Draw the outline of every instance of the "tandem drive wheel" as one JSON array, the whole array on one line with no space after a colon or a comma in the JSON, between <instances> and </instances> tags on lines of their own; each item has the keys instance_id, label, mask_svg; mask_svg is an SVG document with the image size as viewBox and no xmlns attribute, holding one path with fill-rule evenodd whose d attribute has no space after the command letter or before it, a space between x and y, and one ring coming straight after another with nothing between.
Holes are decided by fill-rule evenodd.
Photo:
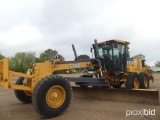
<instances>
[{"instance_id":1,"label":"tandem drive wheel","mask_svg":"<svg viewBox=\"0 0 160 120\"><path fill-rule=\"evenodd\" d=\"M149 78L147 74L148 73L142 72L140 73L139 74L140 84L140 88L145 89L149 89Z\"/></svg>"},{"instance_id":2,"label":"tandem drive wheel","mask_svg":"<svg viewBox=\"0 0 160 120\"><path fill-rule=\"evenodd\" d=\"M33 92L32 98L32 102L34 107L39 114L47 118L54 117L55 117L61 114L68 108L71 101L72 91L71 87L68 82L63 78L59 76L53 75L49 76L48 76L39 81L35 88Z\"/></svg>"},{"instance_id":3,"label":"tandem drive wheel","mask_svg":"<svg viewBox=\"0 0 160 120\"><path fill-rule=\"evenodd\" d=\"M127 89L131 89L136 88L134 89L139 89L140 85L139 81L139 77L138 73L134 72L133 72L129 73L129 75L127 76L126 87Z\"/></svg>"}]
</instances>

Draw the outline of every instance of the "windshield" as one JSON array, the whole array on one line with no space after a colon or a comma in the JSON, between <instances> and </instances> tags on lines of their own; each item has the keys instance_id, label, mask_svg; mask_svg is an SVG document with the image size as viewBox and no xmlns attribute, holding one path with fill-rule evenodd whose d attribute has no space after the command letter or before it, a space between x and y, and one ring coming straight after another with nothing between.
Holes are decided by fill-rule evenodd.
<instances>
[{"instance_id":1,"label":"windshield","mask_svg":"<svg viewBox=\"0 0 160 120\"><path fill-rule=\"evenodd\" d=\"M99 45L99 49L98 52L99 50L99 54L102 58L103 55L107 55L111 57L112 55L112 44L108 44L110 43L107 44Z\"/></svg>"},{"instance_id":2,"label":"windshield","mask_svg":"<svg viewBox=\"0 0 160 120\"><path fill-rule=\"evenodd\" d=\"M99 50L99 54L103 59L104 57L106 67L108 67L108 69L111 69L115 71L119 71L124 70L125 54L125 45L117 43L111 42L107 42L104 44L100 44L98 45L99 49L98 52Z\"/></svg>"}]
</instances>

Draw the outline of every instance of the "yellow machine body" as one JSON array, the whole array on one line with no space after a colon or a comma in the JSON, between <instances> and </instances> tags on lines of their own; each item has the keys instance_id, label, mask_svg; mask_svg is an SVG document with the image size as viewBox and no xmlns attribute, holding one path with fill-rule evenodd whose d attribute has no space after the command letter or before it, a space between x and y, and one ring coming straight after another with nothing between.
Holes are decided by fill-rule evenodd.
<instances>
[{"instance_id":1,"label":"yellow machine body","mask_svg":"<svg viewBox=\"0 0 160 120\"><path fill-rule=\"evenodd\" d=\"M134 59L128 59L128 52L127 47L129 43L125 41L119 40L111 40L98 43L95 39L95 43L93 46L95 57L91 59L85 60L63 61L58 57L54 58L54 60L47 60L42 63L35 63L32 68L28 70L26 74L9 70L9 59L5 58L0 61L0 85L5 89L10 88L14 89L15 96L23 103L32 103L36 111L41 115L45 117L54 117L59 115L65 111L68 107L71 101L72 91L73 88L74 96L91 97L105 99L114 100L112 99L121 100L134 101L139 102L155 104L159 104L159 91L149 89L149 79L152 78L153 80L152 72L150 72L150 67L144 64L144 60ZM64 70L68 70L81 69L81 68L90 69L93 71L93 74L82 75L81 77L62 77L58 75L54 75L56 71ZM104 87L111 88L109 87L119 88L122 86L120 85L125 85L127 89L107 89ZM71 87L69 82L73 82L80 87ZM17 76L21 77L16 81L12 80L13 76ZM76 58L77 56L74 48L73 50ZM91 87L87 88L87 87L92 85L93 89ZM131 97L136 99L130 100Z\"/></svg>"},{"instance_id":2,"label":"yellow machine body","mask_svg":"<svg viewBox=\"0 0 160 120\"><path fill-rule=\"evenodd\" d=\"M4 88L13 88L13 89L29 91L32 93L35 86L41 79L47 76L52 75L55 71L64 70L71 70L77 68L92 68L98 65L96 64L95 64L91 61L93 60L83 61L78 61L60 62L59 59L54 59L54 62L46 61L43 63L37 63L33 65L33 68L28 70L28 74L18 73L19 72L10 71L8 66L8 58L4 58L4 59L0 61L0 85ZM152 74L147 73L147 71L149 68L149 66L142 66L142 60L136 59L135 59L131 62L127 62L127 71L124 73L123 74L121 80L121 84L126 84L127 77L129 73L134 72L138 73L139 74L141 72L145 72L150 76L152 76ZM12 80L12 76L18 76L22 77L27 78L27 83L23 85L16 85ZM113 84L119 80L115 80L113 75L108 75L107 72L109 70L105 69L101 71L104 78L105 77L109 82L109 83ZM125 41L119 40L113 40L116 42L122 44L127 45L130 43ZM99 70L98 68L96 72L95 70L93 75L100 73L100 69ZM97 44L105 44L106 40L105 42L101 42Z\"/></svg>"}]
</instances>

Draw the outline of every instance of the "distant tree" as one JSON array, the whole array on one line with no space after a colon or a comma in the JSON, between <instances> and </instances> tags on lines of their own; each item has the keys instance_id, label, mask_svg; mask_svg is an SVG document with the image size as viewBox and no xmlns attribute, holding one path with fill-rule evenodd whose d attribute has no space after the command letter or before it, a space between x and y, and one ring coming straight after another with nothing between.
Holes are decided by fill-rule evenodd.
<instances>
[{"instance_id":1,"label":"distant tree","mask_svg":"<svg viewBox=\"0 0 160 120\"><path fill-rule=\"evenodd\" d=\"M160 61L157 61L155 64L156 67L160 67Z\"/></svg>"},{"instance_id":2,"label":"distant tree","mask_svg":"<svg viewBox=\"0 0 160 120\"><path fill-rule=\"evenodd\" d=\"M85 54L84 54L85 55L80 55L74 60L87 60L91 58L87 55Z\"/></svg>"},{"instance_id":3,"label":"distant tree","mask_svg":"<svg viewBox=\"0 0 160 120\"><path fill-rule=\"evenodd\" d=\"M33 52L19 52L13 57L11 57L9 62L10 62L9 66L11 71L12 69L13 71L25 73L30 67L31 69L34 63L35 63L37 58L36 59L36 54Z\"/></svg>"},{"instance_id":4,"label":"distant tree","mask_svg":"<svg viewBox=\"0 0 160 120\"><path fill-rule=\"evenodd\" d=\"M43 51L40 55L38 62L43 62L50 56L46 53L44 52Z\"/></svg>"},{"instance_id":5,"label":"distant tree","mask_svg":"<svg viewBox=\"0 0 160 120\"><path fill-rule=\"evenodd\" d=\"M57 54L58 54L58 51L57 50L53 50L54 53Z\"/></svg>"},{"instance_id":6,"label":"distant tree","mask_svg":"<svg viewBox=\"0 0 160 120\"><path fill-rule=\"evenodd\" d=\"M60 61L64 61L64 57L61 55L57 53L59 52L56 50L48 49L46 50L40 54L40 56L38 62L43 62L47 59L52 60L54 59L55 55L58 55L60 60Z\"/></svg>"},{"instance_id":7,"label":"distant tree","mask_svg":"<svg viewBox=\"0 0 160 120\"><path fill-rule=\"evenodd\" d=\"M132 57L132 58L144 60L145 58L146 57L142 54L138 54Z\"/></svg>"},{"instance_id":8,"label":"distant tree","mask_svg":"<svg viewBox=\"0 0 160 120\"><path fill-rule=\"evenodd\" d=\"M4 57L0 52L0 59L1 61Z\"/></svg>"}]
</instances>

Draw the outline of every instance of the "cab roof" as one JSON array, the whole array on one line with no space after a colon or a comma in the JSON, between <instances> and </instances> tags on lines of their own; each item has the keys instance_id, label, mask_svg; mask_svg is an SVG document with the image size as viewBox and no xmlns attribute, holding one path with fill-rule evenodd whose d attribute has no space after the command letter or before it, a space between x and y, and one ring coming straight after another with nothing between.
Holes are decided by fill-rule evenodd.
<instances>
[{"instance_id":1,"label":"cab roof","mask_svg":"<svg viewBox=\"0 0 160 120\"><path fill-rule=\"evenodd\" d=\"M107 42L115 42L127 45L131 43L128 42L123 40L111 39L113 40L107 40L102 42L98 42L98 44L103 44Z\"/></svg>"}]
</instances>

